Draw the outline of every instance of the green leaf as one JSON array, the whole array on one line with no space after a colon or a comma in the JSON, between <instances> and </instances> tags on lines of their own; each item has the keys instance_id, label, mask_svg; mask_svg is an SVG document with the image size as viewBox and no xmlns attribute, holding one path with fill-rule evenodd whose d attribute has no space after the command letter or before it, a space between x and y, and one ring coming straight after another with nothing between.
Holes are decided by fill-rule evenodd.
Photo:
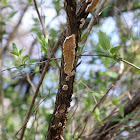
<instances>
[{"instance_id":1,"label":"green leaf","mask_svg":"<svg viewBox=\"0 0 140 140\"><path fill-rule=\"evenodd\" d=\"M116 105L119 103L119 100L117 99L113 99L112 102L115 106Z\"/></svg>"},{"instance_id":2,"label":"green leaf","mask_svg":"<svg viewBox=\"0 0 140 140\"><path fill-rule=\"evenodd\" d=\"M111 47L110 52L112 54L117 54L119 50L122 46L117 46L112 48Z\"/></svg>"},{"instance_id":3,"label":"green leaf","mask_svg":"<svg viewBox=\"0 0 140 140\"><path fill-rule=\"evenodd\" d=\"M20 60L14 60L14 62L20 62Z\"/></svg>"},{"instance_id":4,"label":"green leaf","mask_svg":"<svg viewBox=\"0 0 140 140\"><path fill-rule=\"evenodd\" d=\"M19 55L23 54L22 53L25 49L25 47L23 48L19 51Z\"/></svg>"},{"instance_id":5,"label":"green leaf","mask_svg":"<svg viewBox=\"0 0 140 140\"><path fill-rule=\"evenodd\" d=\"M120 128L120 131L124 131L125 129L124 125L123 127Z\"/></svg>"},{"instance_id":6,"label":"green leaf","mask_svg":"<svg viewBox=\"0 0 140 140\"><path fill-rule=\"evenodd\" d=\"M42 35L41 38L41 40L43 44L43 46L46 46L48 44L48 40L49 36L47 35L45 39L44 35Z\"/></svg>"},{"instance_id":7,"label":"green leaf","mask_svg":"<svg viewBox=\"0 0 140 140\"><path fill-rule=\"evenodd\" d=\"M14 11L10 13L9 18L12 18L17 12L18 11Z\"/></svg>"},{"instance_id":8,"label":"green leaf","mask_svg":"<svg viewBox=\"0 0 140 140\"><path fill-rule=\"evenodd\" d=\"M121 117L124 118L124 109L122 105L120 103L119 105L119 109Z\"/></svg>"},{"instance_id":9,"label":"green leaf","mask_svg":"<svg viewBox=\"0 0 140 140\"><path fill-rule=\"evenodd\" d=\"M132 113L128 114L125 118L125 122L126 121L134 116L134 113Z\"/></svg>"},{"instance_id":10,"label":"green leaf","mask_svg":"<svg viewBox=\"0 0 140 140\"><path fill-rule=\"evenodd\" d=\"M37 39L40 44L43 45L41 39L38 37Z\"/></svg>"},{"instance_id":11,"label":"green leaf","mask_svg":"<svg viewBox=\"0 0 140 140\"><path fill-rule=\"evenodd\" d=\"M41 46L41 50L46 54L47 54L47 47L43 46Z\"/></svg>"},{"instance_id":12,"label":"green leaf","mask_svg":"<svg viewBox=\"0 0 140 140\"><path fill-rule=\"evenodd\" d=\"M44 37L43 35L42 40L43 46L46 46L46 42Z\"/></svg>"},{"instance_id":13,"label":"green leaf","mask_svg":"<svg viewBox=\"0 0 140 140\"><path fill-rule=\"evenodd\" d=\"M97 116L101 115L100 114L99 108L96 108L94 112L96 115Z\"/></svg>"},{"instance_id":14,"label":"green leaf","mask_svg":"<svg viewBox=\"0 0 140 140\"><path fill-rule=\"evenodd\" d=\"M19 56L19 53L17 51L13 50L11 50L10 53L14 55Z\"/></svg>"},{"instance_id":15,"label":"green leaf","mask_svg":"<svg viewBox=\"0 0 140 140\"><path fill-rule=\"evenodd\" d=\"M7 0L5 0L3 1L4 5L7 5L8 4Z\"/></svg>"},{"instance_id":16,"label":"green leaf","mask_svg":"<svg viewBox=\"0 0 140 140\"><path fill-rule=\"evenodd\" d=\"M99 42L103 49L106 50L110 50L111 46L110 41L107 35L105 34L107 33L105 33L100 30L99 29L99 34L98 32L99 38Z\"/></svg>"},{"instance_id":17,"label":"green leaf","mask_svg":"<svg viewBox=\"0 0 140 140\"><path fill-rule=\"evenodd\" d=\"M32 0L28 0L28 1L30 4Z\"/></svg>"},{"instance_id":18,"label":"green leaf","mask_svg":"<svg viewBox=\"0 0 140 140\"><path fill-rule=\"evenodd\" d=\"M36 63L34 70L36 72L40 71L39 70L39 67Z\"/></svg>"},{"instance_id":19,"label":"green leaf","mask_svg":"<svg viewBox=\"0 0 140 140\"><path fill-rule=\"evenodd\" d=\"M109 52L99 50L95 50L95 52L99 55L104 55L110 57L112 56L108 53Z\"/></svg>"},{"instance_id":20,"label":"green leaf","mask_svg":"<svg viewBox=\"0 0 140 140\"><path fill-rule=\"evenodd\" d=\"M38 61L38 59L33 59L29 60L29 63L34 63Z\"/></svg>"},{"instance_id":21,"label":"green leaf","mask_svg":"<svg viewBox=\"0 0 140 140\"><path fill-rule=\"evenodd\" d=\"M122 120L121 118L111 118L110 121L113 121L118 122Z\"/></svg>"},{"instance_id":22,"label":"green leaf","mask_svg":"<svg viewBox=\"0 0 140 140\"><path fill-rule=\"evenodd\" d=\"M114 78L114 79L118 77L117 73L112 71L107 71L105 74L112 78Z\"/></svg>"},{"instance_id":23,"label":"green leaf","mask_svg":"<svg viewBox=\"0 0 140 140\"><path fill-rule=\"evenodd\" d=\"M12 46L13 50L17 51L18 53L19 48L17 47L15 43L13 43Z\"/></svg>"},{"instance_id":24,"label":"green leaf","mask_svg":"<svg viewBox=\"0 0 140 140\"><path fill-rule=\"evenodd\" d=\"M38 41L42 46L43 44L40 38L37 38Z\"/></svg>"},{"instance_id":25,"label":"green leaf","mask_svg":"<svg viewBox=\"0 0 140 140\"><path fill-rule=\"evenodd\" d=\"M26 55L22 57L22 61L27 61L28 55Z\"/></svg>"},{"instance_id":26,"label":"green leaf","mask_svg":"<svg viewBox=\"0 0 140 140\"><path fill-rule=\"evenodd\" d=\"M83 40L89 32L88 30L87 32L82 35L81 40L82 42Z\"/></svg>"}]
</instances>

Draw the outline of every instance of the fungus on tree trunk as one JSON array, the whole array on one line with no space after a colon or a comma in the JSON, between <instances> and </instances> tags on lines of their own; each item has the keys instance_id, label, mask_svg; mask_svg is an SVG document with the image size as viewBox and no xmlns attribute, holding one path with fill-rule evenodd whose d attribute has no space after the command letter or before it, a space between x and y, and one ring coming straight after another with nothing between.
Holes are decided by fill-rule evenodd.
<instances>
[{"instance_id":1,"label":"fungus on tree trunk","mask_svg":"<svg viewBox=\"0 0 140 140\"><path fill-rule=\"evenodd\" d=\"M94 9L97 5L99 1L100 0L92 0L92 3L91 0L86 0L86 2L91 2L87 7L85 11L85 12L89 12L93 10L93 7Z\"/></svg>"},{"instance_id":2,"label":"fungus on tree trunk","mask_svg":"<svg viewBox=\"0 0 140 140\"><path fill-rule=\"evenodd\" d=\"M81 29L83 26L85 22L85 19L83 17L80 21L81 23L79 27Z\"/></svg>"},{"instance_id":3,"label":"fungus on tree trunk","mask_svg":"<svg viewBox=\"0 0 140 140\"><path fill-rule=\"evenodd\" d=\"M75 58L75 50L76 46L75 39L75 34L73 34L70 36L65 38L63 45L63 49L64 61L65 65L64 63L64 72L67 74L66 81L69 81L69 78L75 74L75 71L71 71L73 70L73 66Z\"/></svg>"}]
</instances>

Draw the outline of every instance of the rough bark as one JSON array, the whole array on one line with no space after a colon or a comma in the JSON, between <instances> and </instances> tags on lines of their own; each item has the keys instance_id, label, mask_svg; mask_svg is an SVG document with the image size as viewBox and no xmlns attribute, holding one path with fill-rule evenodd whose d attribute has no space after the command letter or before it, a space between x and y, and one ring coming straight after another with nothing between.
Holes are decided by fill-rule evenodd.
<instances>
[{"instance_id":1,"label":"rough bark","mask_svg":"<svg viewBox=\"0 0 140 140\"><path fill-rule=\"evenodd\" d=\"M66 81L66 77L67 75L64 71L64 66L65 62L64 61L64 57L62 53L61 68L60 73L60 78L58 90L56 97L55 106L53 114L51 118L47 134L46 135L46 140L55 140L59 139L59 140L63 139L63 132L65 128L67 119L68 109L70 106L71 99L73 92L73 86L75 75L71 76L69 80L70 81ZM85 13L85 9L87 5L87 3L83 0L76 4L75 0L65 0L64 3L65 8L67 15L67 23L66 27L65 27L60 41L61 43L62 52L63 52L63 43L66 37L71 36L69 35L75 34L75 42L76 46L75 51L77 51L78 43L80 40L80 31L79 27L80 23L80 19L83 18L85 19L87 17L88 13ZM75 57L73 69L74 70L76 71L76 54L75 52ZM64 90L62 89L63 85L67 85L68 86L68 90Z\"/></svg>"}]
</instances>

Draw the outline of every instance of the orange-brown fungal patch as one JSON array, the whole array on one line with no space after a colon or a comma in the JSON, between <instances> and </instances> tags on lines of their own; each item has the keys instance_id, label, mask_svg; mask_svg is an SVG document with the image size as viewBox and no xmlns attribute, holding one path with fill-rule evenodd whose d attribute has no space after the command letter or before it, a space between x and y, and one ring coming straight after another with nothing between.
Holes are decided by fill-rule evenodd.
<instances>
[{"instance_id":1,"label":"orange-brown fungal patch","mask_svg":"<svg viewBox=\"0 0 140 140\"><path fill-rule=\"evenodd\" d=\"M92 0L92 1L87 7L85 11L85 12L89 12L93 10L93 7L94 9L97 5L99 1L100 0ZM89 2L91 1L87 0L87 2Z\"/></svg>"},{"instance_id":2,"label":"orange-brown fungal patch","mask_svg":"<svg viewBox=\"0 0 140 140\"><path fill-rule=\"evenodd\" d=\"M73 34L70 36L65 38L65 40L63 44L63 48L64 62L64 71L68 76L71 75L71 71L73 70L73 66L75 58L75 50L76 46L75 39L75 34Z\"/></svg>"},{"instance_id":3,"label":"orange-brown fungal patch","mask_svg":"<svg viewBox=\"0 0 140 140\"><path fill-rule=\"evenodd\" d=\"M85 19L83 17L80 21L81 23L79 27L81 29L83 26L85 22Z\"/></svg>"},{"instance_id":4,"label":"orange-brown fungal patch","mask_svg":"<svg viewBox=\"0 0 140 140\"><path fill-rule=\"evenodd\" d=\"M62 89L66 91L67 89L68 91L68 85L63 85Z\"/></svg>"}]
</instances>

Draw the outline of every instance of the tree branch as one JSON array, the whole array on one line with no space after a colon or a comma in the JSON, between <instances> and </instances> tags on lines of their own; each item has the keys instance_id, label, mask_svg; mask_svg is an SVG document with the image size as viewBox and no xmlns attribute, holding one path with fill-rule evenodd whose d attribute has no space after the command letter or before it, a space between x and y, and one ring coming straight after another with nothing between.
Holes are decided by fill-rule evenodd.
<instances>
[{"instance_id":1,"label":"tree branch","mask_svg":"<svg viewBox=\"0 0 140 140\"><path fill-rule=\"evenodd\" d=\"M90 33L93 26L96 21L98 16L99 16L99 14L101 11L103 7L107 0L102 0L98 7L97 8L94 15L91 20L86 30L87 34L81 43L82 44L84 44L86 41Z\"/></svg>"},{"instance_id":2,"label":"tree branch","mask_svg":"<svg viewBox=\"0 0 140 140\"><path fill-rule=\"evenodd\" d=\"M45 65L45 67L42 73L39 83L38 82L37 88L34 95L31 103L27 114L24 121L24 125L22 126L24 126L21 133L20 138L20 140L22 140L23 139L24 133L26 129L26 125L29 119L32 109L34 104L39 91L40 87L42 83L46 73L48 69L49 63L49 61L47 61ZM50 55L50 58L52 58L54 54L54 53L58 47L59 43L59 40L58 40L55 45ZM17 133L16 134L17 136Z\"/></svg>"},{"instance_id":3,"label":"tree branch","mask_svg":"<svg viewBox=\"0 0 140 140\"><path fill-rule=\"evenodd\" d=\"M108 134L112 135L112 133L109 133L111 129L112 130L116 128L114 126L118 124L120 121L108 121L108 122L104 124L102 128L96 132L95 136L90 139L91 140L96 140L94 139L99 140L104 140L109 139L107 138ZM133 100L128 101L126 105L124 107L124 117L126 116L132 112L139 106L140 106L140 89L138 89L135 95L132 99ZM120 114L120 112L117 113L117 114L112 117L114 118L122 118Z\"/></svg>"},{"instance_id":4,"label":"tree branch","mask_svg":"<svg viewBox=\"0 0 140 140\"><path fill-rule=\"evenodd\" d=\"M67 39L70 39L71 37L75 37L75 42L76 46L74 54L75 54L75 58L73 66L73 68L70 72L73 70L76 71L76 66L77 62L76 59L76 55L78 44L80 41L80 29L81 19L84 18L84 19L87 17L88 13L86 12L86 8L89 3L85 3L87 2L84 0L79 1L79 2L77 5L77 7L75 7L76 5L75 0L65 0L64 4L67 15L67 25L64 30L63 35L60 41L61 42L62 54L61 64L60 77L59 85L58 90L56 97L55 106L49 125L48 131L46 135L46 140L53 140L57 139L62 140L63 138L63 134L66 124L68 113L68 108L70 107L71 99L73 92L73 85L75 77L75 74L68 79L67 78L68 76L65 70L64 72L65 67L67 64L64 60L65 55L64 50L65 45L62 45L66 43Z\"/></svg>"}]
</instances>

